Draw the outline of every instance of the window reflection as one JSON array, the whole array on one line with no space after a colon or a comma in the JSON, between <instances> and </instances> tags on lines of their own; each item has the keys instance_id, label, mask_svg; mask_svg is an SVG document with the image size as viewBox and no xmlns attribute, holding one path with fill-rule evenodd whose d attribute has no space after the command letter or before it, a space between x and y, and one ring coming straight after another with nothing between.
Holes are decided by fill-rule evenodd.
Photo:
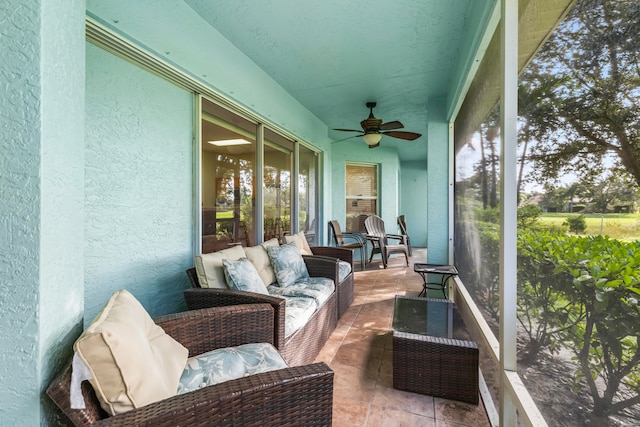
<instances>
[{"instance_id":1,"label":"window reflection","mask_svg":"<svg viewBox=\"0 0 640 427\"><path fill-rule=\"evenodd\" d=\"M497 324L499 317L499 277L498 273L499 263L499 191L498 187L499 177L499 148L500 140L498 108L495 109L456 155L455 218L456 233L455 256L461 279L474 298L475 302L481 307L489 324L494 326L494 332L497 336Z\"/></svg>"},{"instance_id":2,"label":"window reflection","mask_svg":"<svg viewBox=\"0 0 640 427\"><path fill-rule=\"evenodd\" d=\"M299 214L298 221L298 230L303 232L310 246L318 245L317 234L317 223L318 191L319 187L318 182L318 157L316 153L304 146L300 146L299 151L298 197Z\"/></svg>"},{"instance_id":3,"label":"window reflection","mask_svg":"<svg viewBox=\"0 0 640 427\"><path fill-rule=\"evenodd\" d=\"M256 171L258 124L202 97L201 106L201 209L202 219L201 236L201 253L215 252L235 245L250 246L274 238L282 239L284 235L303 231L310 244L317 244L319 200L319 162L317 152L303 145L299 145L299 168L297 176L297 188L293 187L295 142L270 128L264 127L263 169ZM256 184L263 190L263 212L256 212ZM297 215L292 223L294 188L298 192ZM258 223L263 224L264 234L258 235Z\"/></svg>"},{"instance_id":4,"label":"window reflection","mask_svg":"<svg viewBox=\"0 0 640 427\"><path fill-rule=\"evenodd\" d=\"M499 166L500 138L498 109L496 108L476 130L456 153L455 164L455 264L459 272L459 276L495 335L499 337L499 248L500 236L499 213ZM485 381L488 385L495 404L499 401L497 392L500 378L498 367L489 357L481 357L480 365ZM489 349L483 347L482 340L477 340L480 344L481 354L490 354Z\"/></svg>"},{"instance_id":5,"label":"window reflection","mask_svg":"<svg viewBox=\"0 0 640 427\"><path fill-rule=\"evenodd\" d=\"M202 198L202 253L214 252L236 244L250 247L253 243L255 218L254 207L254 177L256 145L255 141L256 125L247 120L229 112L203 98L202 107L202 180L201 184Z\"/></svg>"}]
</instances>

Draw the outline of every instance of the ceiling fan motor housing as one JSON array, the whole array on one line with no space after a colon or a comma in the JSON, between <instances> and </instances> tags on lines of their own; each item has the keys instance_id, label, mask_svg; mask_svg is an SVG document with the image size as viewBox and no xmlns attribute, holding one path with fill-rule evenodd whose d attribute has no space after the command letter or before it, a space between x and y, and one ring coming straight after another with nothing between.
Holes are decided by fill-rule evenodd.
<instances>
[{"instance_id":1,"label":"ceiling fan motor housing","mask_svg":"<svg viewBox=\"0 0 640 427\"><path fill-rule=\"evenodd\" d=\"M365 133L377 133L380 131L380 127L382 123L382 120L371 116L370 117L360 122L361 126Z\"/></svg>"}]
</instances>

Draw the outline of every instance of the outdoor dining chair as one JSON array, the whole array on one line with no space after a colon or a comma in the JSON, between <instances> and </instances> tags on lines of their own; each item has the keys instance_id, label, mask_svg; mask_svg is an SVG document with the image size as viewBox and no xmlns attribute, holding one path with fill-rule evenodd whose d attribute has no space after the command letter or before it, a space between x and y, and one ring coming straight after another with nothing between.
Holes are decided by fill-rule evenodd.
<instances>
[{"instance_id":1,"label":"outdoor dining chair","mask_svg":"<svg viewBox=\"0 0 640 427\"><path fill-rule=\"evenodd\" d=\"M370 215L365 221L365 226L367 233L367 240L372 243L373 246L370 257L369 262L371 262L374 254L380 253L381 255L384 268L387 268L389 256L394 253L402 253L405 257L407 266L409 265L408 260L408 248L405 236L396 234L390 234L385 231L384 221L378 215ZM394 244L389 244L388 241L390 239L396 240L400 243Z\"/></svg>"},{"instance_id":2,"label":"outdoor dining chair","mask_svg":"<svg viewBox=\"0 0 640 427\"><path fill-rule=\"evenodd\" d=\"M361 260L361 267L364 271L366 255L365 253L367 242L366 238L360 233L342 232L339 222L337 220L329 221L329 227L332 233L335 245L339 247L355 249L359 249ZM352 241L346 243L345 239L352 240Z\"/></svg>"},{"instance_id":3,"label":"outdoor dining chair","mask_svg":"<svg viewBox=\"0 0 640 427\"><path fill-rule=\"evenodd\" d=\"M412 250L409 236L407 230L406 220L406 216L405 215L402 215L398 216L397 221L399 227L402 235L405 236L409 256L412 256Z\"/></svg>"}]
</instances>

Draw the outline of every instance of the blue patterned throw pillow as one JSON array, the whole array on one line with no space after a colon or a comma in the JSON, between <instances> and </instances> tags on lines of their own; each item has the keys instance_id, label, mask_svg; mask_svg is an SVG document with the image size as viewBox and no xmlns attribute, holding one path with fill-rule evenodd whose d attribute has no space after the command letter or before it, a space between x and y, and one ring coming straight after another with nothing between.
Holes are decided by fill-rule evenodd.
<instances>
[{"instance_id":1,"label":"blue patterned throw pillow","mask_svg":"<svg viewBox=\"0 0 640 427\"><path fill-rule=\"evenodd\" d=\"M302 278L308 278L309 276L305 263L295 243L291 242L280 246L270 246L266 247L270 260L276 276L277 282L280 287L285 287L290 285Z\"/></svg>"},{"instance_id":2,"label":"blue patterned throw pillow","mask_svg":"<svg viewBox=\"0 0 640 427\"><path fill-rule=\"evenodd\" d=\"M269 295L266 287L254 265L246 258L241 258L236 261L225 259L222 260L224 272L227 283L231 289L246 291Z\"/></svg>"},{"instance_id":3,"label":"blue patterned throw pillow","mask_svg":"<svg viewBox=\"0 0 640 427\"><path fill-rule=\"evenodd\" d=\"M180 380L177 393L182 394L212 385L235 379L270 371L287 368L287 364L279 353L270 343L252 343L234 347L218 349L188 359Z\"/></svg>"}]
</instances>

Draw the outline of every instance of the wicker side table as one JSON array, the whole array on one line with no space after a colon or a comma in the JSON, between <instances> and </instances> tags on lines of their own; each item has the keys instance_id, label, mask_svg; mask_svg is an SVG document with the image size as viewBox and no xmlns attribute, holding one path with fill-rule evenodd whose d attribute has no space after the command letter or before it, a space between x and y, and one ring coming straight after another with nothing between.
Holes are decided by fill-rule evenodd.
<instances>
[{"instance_id":1,"label":"wicker side table","mask_svg":"<svg viewBox=\"0 0 640 427\"><path fill-rule=\"evenodd\" d=\"M476 344L470 340L453 302L447 300L397 296L394 309L393 334L393 386L397 389L476 404L479 402L478 379L478 368L479 352Z\"/></svg>"}]
</instances>

